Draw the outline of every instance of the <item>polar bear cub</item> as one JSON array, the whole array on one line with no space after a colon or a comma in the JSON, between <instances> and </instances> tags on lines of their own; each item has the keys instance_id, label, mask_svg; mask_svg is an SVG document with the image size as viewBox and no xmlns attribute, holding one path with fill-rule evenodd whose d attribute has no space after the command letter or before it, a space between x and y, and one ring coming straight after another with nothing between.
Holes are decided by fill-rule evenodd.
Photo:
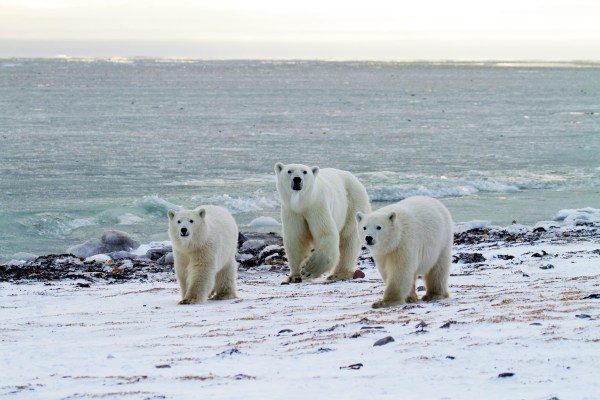
<instances>
[{"instance_id":1,"label":"polar bear cub","mask_svg":"<svg viewBox=\"0 0 600 400\"><path fill-rule=\"evenodd\" d=\"M176 275L181 289L182 299L178 304L196 304L203 303L209 298L217 300L236 298L237 263L235 257L237 249L238 229L235 220L227 210L219 206L205 205L192 210L168 211L169 225L169 235L172 242Z\"/></svg>"},{"instance_id":2,"label":"polar bear cub","mask_svg":"<svg viewBox=\"0 0 600 400\"><path fill-rule=\"evenodd\" d=\"M451 253L453 241L453 220L447 208L439 201L430 197L417 196L407 198L395 204L384 207L370 214L357 213L358 231L362 242L370 251L385 283L383 299L373 304L374 309L418 301L415 286L415 281L419 275L424 276L426 287L426 293L422 300L431 301L449 297L447 285L451 261Z\"/></svg>"},{"instance_id":3,"label":"polar bear cub","mask_svg":"<svg viewBox=\"0 0 600 400\"><path fill-rule=\"evenodd\" d=\"M351 279L356 269L357 260L360 250L360 241L356 232L357 223L355 217L357 212L370 212L371 208L366 190L354 175L349 172L331 168L310 167L302 164L284 164L277 162L274 167L277 180L277 189L282 201L281 214L284 246L290 269L290 274L283 283L294 283L301 282L303 277L310 279L317 278L326 272L330 272L328 279Z\"/></svg>"}]
</instances>

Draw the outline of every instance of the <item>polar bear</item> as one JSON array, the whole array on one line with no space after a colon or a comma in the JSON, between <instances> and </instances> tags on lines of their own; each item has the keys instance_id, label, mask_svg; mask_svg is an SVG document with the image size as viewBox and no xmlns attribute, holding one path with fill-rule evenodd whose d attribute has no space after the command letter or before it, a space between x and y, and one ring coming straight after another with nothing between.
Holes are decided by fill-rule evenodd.
<instances>
[{"instance_id":1,"label":"polar bear","mask_svg":"<svg viewBox=\"0 0 600 400\"><path fill-rule=\"evenodd\" d=\"M370 251L385 283L383 299L373 304L374 309L418 301L415 284L418 275L424 276L426 287L426 293L422 300L431 301L449 297L447 285L450 267L453 241L453 220L447 208L438 200L423 196L416 196L407 198L395 204L387 206L369 214L357 213L358 231L362 242Z\"/></svg>"},{"instance_id":2,"label":"polar bear","mask_svg":"<svg viewBox=\"0 0 600 400\"><path fill-rule=\"evenodd\" d=\"M220 206L205 205L192 210L168 211L169 225L169 236L172 241L175 271L181 288L182 299L178 304L198 304L203 303L209 298L217 300L236 298L237 263L235 257L237 249L238 231L237 224L229 212Z\"/></svg>"},{"instance_id":3,"label":"polar bear","mask_svg":"<svg viewBox=\"0 0 600 400\"><path fill-rule=\"evenodd\" d=\"M329 280L351 279L356 269L357 258L360 251L360 242L356 232L357 223L355 216L357 212L370 212L371 208L366 190L354 175L349 172L331 168L320 169L316 166L311 167L300 164L284 164L277 162L274 167L277 178L277 187L282 203L281 214L284 246L290 269L290 274L282 284L302 282L302 277L309 279L318 278L324 273L330 271Z\"/></svg>"}]
</instances>

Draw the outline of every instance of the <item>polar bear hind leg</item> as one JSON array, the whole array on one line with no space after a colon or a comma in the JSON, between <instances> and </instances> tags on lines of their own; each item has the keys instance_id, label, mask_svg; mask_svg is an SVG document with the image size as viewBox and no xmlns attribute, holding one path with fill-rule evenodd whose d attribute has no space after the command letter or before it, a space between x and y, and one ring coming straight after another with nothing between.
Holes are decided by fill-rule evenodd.
<instances>
[{"instance_id":1,"label":"polar bear hind leg","mask_svg":"<svg viewBox=\"0 0 600 400\"><path fill-rule=\"evenodd\" d=\"M416 268L409 263L401 268L385 268L387 271L387 278L385 281L385 288L383 298L382 300L372 304L372 308L381 308L408 303L415 302L418 300L415 288L415 272Z\"/></svg>"},{"instance_id":2,"label":"polar bear hind leg","mask_svg":"<svg viewBox=\"0 0 600 400\"><path fill-rule=\"evenodd\" d=\"M357 265L357 261L360 251L361 244L356 232L356 224L354 221L353 225L347 224L340 234L339 249L340 255L338 264L333 270L331 274L327 279L330 280L348 280L353 278Z\"/></svg>"},{"instance_id":3,"label":"polar bear hind leg","mask_svg":"<svg viewBox=\"0 0 600 400\"><path fill-rule=\"evenodd\" d=\"M426 293L423 297L423 301L434 301L443 299L449 297L447 286L448 279L451 260L451 246L447 246L441 253L435 265L424 275L426 288Z\"/></svg>"}]
</instances>

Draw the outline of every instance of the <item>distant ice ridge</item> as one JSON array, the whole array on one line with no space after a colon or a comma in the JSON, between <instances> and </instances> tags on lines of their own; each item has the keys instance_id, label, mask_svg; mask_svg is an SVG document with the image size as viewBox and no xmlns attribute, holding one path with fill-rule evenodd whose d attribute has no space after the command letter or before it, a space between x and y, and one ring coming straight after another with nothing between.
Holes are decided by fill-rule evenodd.
<instances>
[{"instance_id":1,"label":"distant ice ridge","mask_svg":"<svg viewBox=\"0 0 600 400\"><path fill-rule=\"evenodd\" d=\"M560 188L576 185L579 180L580 176L568 176L557 173L532 173L524 171L516 171L509 175L495 176L478 171L470 171L463 176L439 176L411 175L388 171L373 172L357 174L366 187L372 201L398 201L410 196L423 195L437 198L471 196L480 193L514 193L522 190Z\"/></svg>"},{"instance_id":2,"label":"distant ice ridge","mask_svg":"<svg viewBox=\"0 0 600 400\"><path fill-rule=\"evenodd\" d=\"M575 209L564 209L559 211L554 218L554 220L563 222L563 224L568 225L580 225L588 223L600 223L600 209L596 209L591 207L585 207L587 208Z\"/></svg>"}]
</instances>

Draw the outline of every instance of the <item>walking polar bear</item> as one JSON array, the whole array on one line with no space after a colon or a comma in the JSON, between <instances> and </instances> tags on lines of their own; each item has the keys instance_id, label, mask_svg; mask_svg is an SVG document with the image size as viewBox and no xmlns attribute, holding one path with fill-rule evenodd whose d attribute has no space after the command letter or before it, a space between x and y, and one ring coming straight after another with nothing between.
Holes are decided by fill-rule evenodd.
<instances>
[{"instance_id":1,"label":"walking polar bear","mask_svg":"<svg viewBox=\"0 0 600 400\"><path fill-rule=\"evenodd\" d=\"M178 304L198 304L206 302L208 298L219 300L236 298L237 263L235 257L237 249L238 229L235 220L227 210L219 206L205 205L192 210L174 211L168 210L169 226L169 234L173 247L174 263L177 279L180 284L182 299Z\"/></svg>"},{"instance_id":2,"label":"walking polar bear","mask_svg":"<svg viewBox=\"0 0 600 400\"><path fill-rule=\"evenodd\" d=\"M357 213L358 231L362 242L370 251L374 258L377 267L385 283L383 299L373 304L374 309L418 301L415 284L418 275L424 276L426 287L426 293L422 300L431 301L449 297L447 285L450 268L453 239L453 220L447 208L439 201L429 197L415 196L382 208L370 214Z\"/></svg>"},{"instance_id":3,"label":"walking polar bear","mask_svg":"<svg viewBox=\"0 0 600 400\"><path fill-rule=\"evenodd\" d=\"M277 178L277 187L282 203L281 215L284 245L291 273L282 284L301 282L303 277L309 279L317 278L326 272L330 271L329 280L352 279L356 268L357 259L360 251L360 241L356 232L357 222L355 217L357 212L370 212L371 208L366 190L356 177L349 172L331 168L320 169L316 166L311 167L300 164L284 164L277 162L274 167Z\"/></svg>"}]
</instances>

